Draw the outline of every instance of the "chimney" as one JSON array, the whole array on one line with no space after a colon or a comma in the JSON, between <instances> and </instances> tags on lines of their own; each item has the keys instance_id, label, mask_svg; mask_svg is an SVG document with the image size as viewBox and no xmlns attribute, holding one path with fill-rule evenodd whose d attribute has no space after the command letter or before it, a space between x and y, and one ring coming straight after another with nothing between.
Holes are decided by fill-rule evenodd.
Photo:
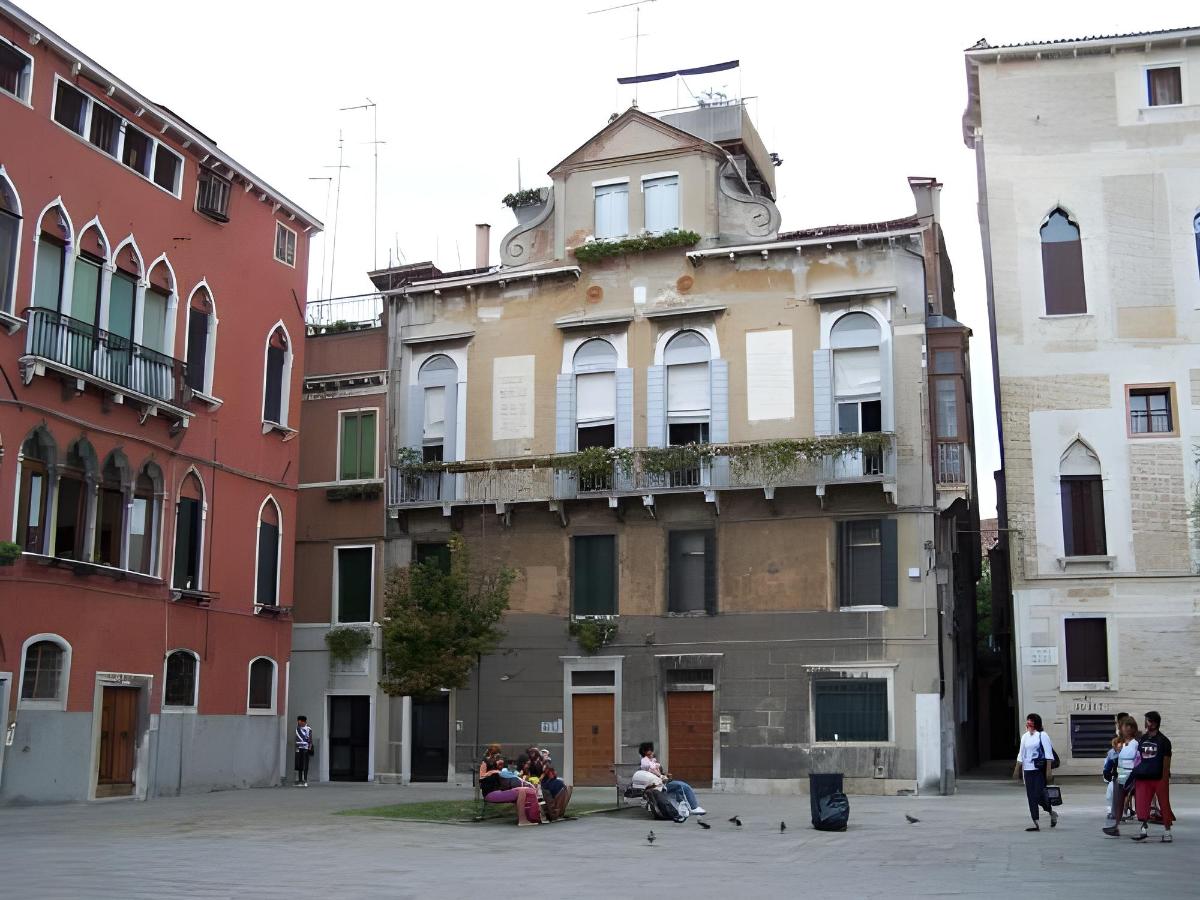
<instances>
[{"instance_id":1,"label":"chimney","mask_svg":"<svg viewBox=\"0 0 1200 900\"><path fill-rule=\"evenodd\" d=\"M483 268L489 266L490 246L490 225L486 223L481 224L476 224L476 255L475 268Z\"/></svg>"},{"instance_id":2,"label":"chimney","mask_svg":"<svg viewBox=\"0 0 1200 900\"><path fill-rule=\"evenodd\" d=\"M908 181L914 197L918 216L929 219L940 224L940 194L943 185L934 178L910 176Z\"/></svg>"}]
</instances>

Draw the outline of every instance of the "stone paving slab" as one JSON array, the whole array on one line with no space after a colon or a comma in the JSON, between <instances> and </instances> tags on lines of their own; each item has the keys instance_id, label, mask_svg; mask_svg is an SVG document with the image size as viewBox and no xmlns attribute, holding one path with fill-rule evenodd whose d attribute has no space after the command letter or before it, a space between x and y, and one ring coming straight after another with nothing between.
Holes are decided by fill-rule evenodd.
<instances>
[{"instance_id":1,"label":"stone paving slab","mask_svg":"<svg viewBox=\"0 0 1200 900\"><path fill-rule=\"evenodd\" d=\"M0 898L120 898L473 897L486 898L674 896L736 898L740 895L838 897L1090 897L1116 889L1152 892L1157 899L1200 895L1200 785L1173 785L1173 801L1180 819L1174 844L1138 843L1101 836L1103 785L1066 787L1060 827L1028 835L1024 792L1016 783L964 782L955 797L851 797L851 828L833 835L810 829L807 797L700 793L713 828L650 821L636 810L521 830L500 825L440 825L332 815L336 810L470 795L468 790L441 786L328 785L226 792L149 801L0 809ZM580 789L576 795L589 801L611 799L609 790ZM726 820L735 812L745 824L739 830ZM644 839L651 827L658 838L652 847ZM921 819L910 826L905 813Z\"/></svg>"}]
</instances>

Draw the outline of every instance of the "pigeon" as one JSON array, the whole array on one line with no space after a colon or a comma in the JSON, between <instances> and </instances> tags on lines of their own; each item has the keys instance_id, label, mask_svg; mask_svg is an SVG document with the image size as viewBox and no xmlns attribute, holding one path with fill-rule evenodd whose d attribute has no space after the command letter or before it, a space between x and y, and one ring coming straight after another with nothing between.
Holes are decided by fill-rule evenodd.
<instances>
[{"instance_id":1,"label":"pigeon","mask_svg":"<svg viewBox=\"0 0 1200 900\"><path fill-rule=\"evenodd\" d=\"M920 820L910 815L906 814L905 815L906 820L911 824L918 823Z\"/></svg>"},{"instance_id":2,"label":"pigeon","mask_svg":"<svg viewBox=\"0 0 1200 900\"><path fill-rule=\"evenodd\" d=\"M735 815L728 820L728 821L734 824L738 827L742 827L742 823L739 816Z\"/></svg>"},{"instance_id":3,"label":"pigeon","mask_svg":"<svg viewBox=\"0 0 1200 900\"><path fill-rule=\"evenodd\" d=\"M647 835L647 839L648 843L652 846L656 838L656 835L652 829Z\"/></svg>"},{"instance_id":4,"label":"pigeon","mask_svg":"<svg viewBox=\"0 0 1200 900\"><path fill-rule=\"evenodd\" d=\"M696 821L699 826L704 829L710 829L712 826L709 824L698 818L697 817Z\"/></svg>"},{"instance_id":5,"label":"pigeon","mask_svg":"<svg viewBox=\"0 0 1200 900\"><path fill-rule=\"evenodd\" d=\"M785 822L781 820L780 825L780 832L782 833L786 831L787 827Z\"/></svg>"}]
</instances>

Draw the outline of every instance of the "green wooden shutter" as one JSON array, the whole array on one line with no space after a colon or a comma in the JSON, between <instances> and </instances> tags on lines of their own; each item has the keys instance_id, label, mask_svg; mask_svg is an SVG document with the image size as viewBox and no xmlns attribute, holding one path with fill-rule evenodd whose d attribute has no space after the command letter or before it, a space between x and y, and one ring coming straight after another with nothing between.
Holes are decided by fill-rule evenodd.
<instances>
[{"instance_id":1,"label":"green wooden shutter","mask_svg":"<svg viewBox=\"0 0 1200 900\"><path fill-rule=\"evenodd\" d=\"M612 535L579 536L574 539L573 610L574 615L613 615L617 614L615 539Z\"/></svg>"},{"instance_id":2,"label":"green wooden shutter","mask_svg":"<svg viewBox=\"0 0 1200 900\"><path fill-rule=\"evenodd\" d=\"M359 413L359 439L358 478L376 478L376 415L373 411Z\"/></svg>"},{"instance_id":3,"label":"green wooden shutter","mask_svg":"<svg viewBox=\"0 0 1200 900\"><path fill-rule=\"evenodd\" d=\"M897 526L896 519L882 519L880 523L881 553L881 579L880 602L886 606L896 607L898 603L898 589Z\"/></svg>"},{"instance_id":4,"label":"green wooden shutter","mask_svg":"<svg viewBox=\"0 0 1200 900\"><path fill-rule=\"evenodd\" d=\"M371 618L372 552L371 547L354 547L352 548L339 548L337 552L338 578L338 603L337 618L340 623L370 622Z\"/></svg>"}]
</instances>

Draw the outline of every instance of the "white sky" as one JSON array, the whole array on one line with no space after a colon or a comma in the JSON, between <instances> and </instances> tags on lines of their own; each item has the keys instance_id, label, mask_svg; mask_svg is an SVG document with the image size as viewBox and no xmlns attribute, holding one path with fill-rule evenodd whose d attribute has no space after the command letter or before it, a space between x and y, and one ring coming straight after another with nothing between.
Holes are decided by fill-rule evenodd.
<instances>
[{"instance_id":1,"label":"white sky","mask_svg":"<svg viewBox=\"0 0 1200 900\"><path fill-rule=\"evenodd\" d=\"M332 227L335 209L326 182L308 179L336 175L338 131L346 143L335 269L328 261L322 292L323 237L313 242L310 297L351 294L372 289L364 273L399 248L407 262L433 258L445 269L474 266L474 223L491 222L494 263L499 239L515 221L499 199L515 187L518 157L525 187L549 184L544 173L632 102L632 88L617 88L616 77L634 73L634 9L586 14L625 0L546 0L422 2L208 0L203 4L146 3L142 0L23 0L26 10L147 96L173 109L211 137L228 153ZM776 176L784 229L899 217L913 211L906 175L927 175L943 181L943 225L955 272L958 317L975 330L972 351L982 516L993 515L998 461L973 155L961 142L961 119L966 97L962 50L983 36L994 44L1199 25L1200 10L1193 0L1161 0L1150 8L1124 2L1057 0L937 3L864 1L851 4L755 0L655 0L641 7L640 71L646 73L740 58L742 69L687 79L692 91L712 88L759 99L750 108L767 147L785 159ZM373 251L372 114L338 111L368 98L379 104L379 247ZM673 80L640 86L639 106L647 112L687 104L687 91Z\"/></svg>"}]
</instances>

